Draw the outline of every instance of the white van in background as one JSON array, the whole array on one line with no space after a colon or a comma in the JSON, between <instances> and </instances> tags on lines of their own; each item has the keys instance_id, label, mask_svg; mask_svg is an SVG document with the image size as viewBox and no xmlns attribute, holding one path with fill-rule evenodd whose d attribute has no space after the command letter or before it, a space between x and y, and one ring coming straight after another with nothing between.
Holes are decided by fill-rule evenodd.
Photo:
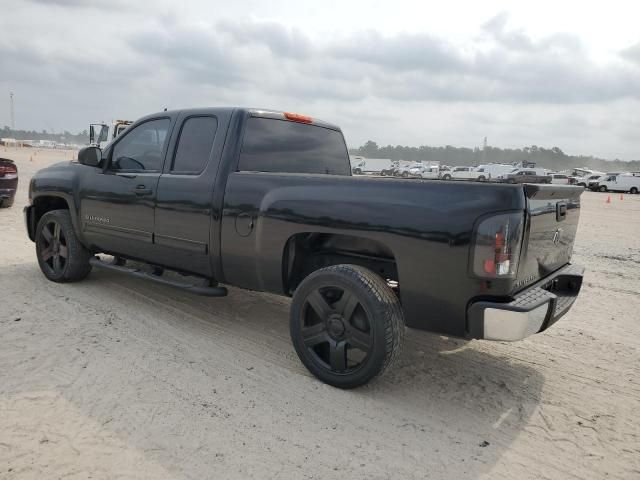
<instances>
[{"instance_id":1,"label":"white van in background","mask_svg":"<svg viewBox=\"0 0 640 480\"><path fill-rule=\"evenodd\" d=\"M360 156L350 156L350 161L352 169L352 173L356 175L367 174L380 174L381 171L390 168L392 161L391 159L368 158Z\"/></svg>"},{"instance_id":2,"label":"white van in background","mask_svg":"<svg viewBox=\"0 0 640 480\"><path fill-rule=\"evenodd\" d=\"M626 173L624 174L606 176L598 182L598 190L602 192L612 191L613 192L628 192L634 194L640 193L640 173Z\"/></svg>"},{"instance_id":3,"label":"white van in background","mask_svg":"<svg viewBox=\"0 0 640 480\"><path fill-rule=\"evenodd\" d=\"M454 179L461 180L480 180L480 176L482 181L487 178L480 172L476 171L475 167L465 167L459 166L457 167L453 167L453 169L442 176L444 180Z\"/></svg>"},{"instance_id":4,"label":"white van in background","mask_svg":"<svg viewBox=\"0 0 640 480\"><path fill-rule=\"evenodd\" d=\"M487 164L485 165L480 165L476 168L476 172L479 174L478 179L482 176L487 180L502 178L502 177L516 169L513 165L505 164Z\"/></svg>"}]
</instances>

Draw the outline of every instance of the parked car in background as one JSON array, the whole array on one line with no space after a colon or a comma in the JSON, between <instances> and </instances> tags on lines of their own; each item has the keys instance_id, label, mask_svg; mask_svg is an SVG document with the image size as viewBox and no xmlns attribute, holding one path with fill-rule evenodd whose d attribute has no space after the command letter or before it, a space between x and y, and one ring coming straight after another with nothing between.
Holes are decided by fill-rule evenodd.
<instances>
[{"instance_id":1,"label":"parked car in background","mask_svg":"<svg viewBox=\"0 0 640 480\"><path fill-rule=\"evenodd\" d=\"M406 178L410 177L410 170L413 168L422 166L422 162L412 162L400 160L398 162L398 166L394 171L394 176Z\"/></svg>"},{"instance_id":2,"label":"parked car in background","mask_svg":"<svg viewBox=\"0 0 640 480\"><path fill-rule=\"evenodd\" d=\"M587 188L589 187L589 183L602 177L605 174L601 172L594 172L587 175L580 177L574 177L573 176L574 180L573 184Z\"/></svg>"},{"instance_id":3,"label":"parked car in background","mask_svg":"<svg viewBox=\"0 0 640 480\"><path fill-rule=\"evenodd\" d=\"M439 178L439 167L431 165L432 166L426 165L421 165L413 167L409 170L409 176L413 178L426 178L435 179Z\"/></svg>"},{"instance_id":4,"label":"parked car in background","mask_svg":"<svg viewBox=\"0 0 640 480\"><path fill-rule=\"evenodd\" d=\"M551 178L551 182L552 184L556 184L569 185L570 184L568 176L564 174L552 173L548 174Z\"/></svg>"},{"instance_id":5,"label":"parked car in background","mask_svg":"<svg viewBox=\"0 0 640 480\"><path fill-rule=\"evenodd\" d=\"M626 172L610 172L602 174L596 176L592 176L588 181L586 188L593 191L598 191L599 187L599 182L605 180L607 177L619 175Z\"/></svg>"},{"instance_id":6,"label":"parked car in background","mask_svg":"<svg viewBox=\"0 0 640 480\"><path fill-rule=\"evenodd\" d=\"M352 168L352 173L356 175L367 174L380 174L384 170L388 170L393 162L391 159L369 158L358 156L351 156L350 161Z\"/></svg>"},{"instance_id":7,"label":"parked car in background","mask_svg":"<svg viewBox=\"0 0 640 480\"><path fill-rule=\"evenodd\" d=\"M629 173L624 174L608 175L603 179L599 181L597 189L602 192L606 192L609 191L636 194L640 192L640 173L635 174Z\"/></svg>"},{"instance_id":8,"label":"parked car in background","mask_svg":"<svg viewBox=\"0 0 640 480\"><path fill-rule=\"evenodd\" d=\"M383 176L395 176L395 174L399 167L399 161L392 161L387 168L385 168L380 171L380 175Z\"/></svg>"},{"instance_id":9,"label":"parked car in background","mask_svg":"<svg viewBox=\"0 0 640 480\"><path fill-rule=\"evenodd\" d=\"M569 176L570 183L575 185L588 186L587 177L594 176L604 175L604 172L596 171L582 167L578 167L564 172Z\"/></svg>"},{"instance_id":10,"label":"parked car in background","mask_svg":"<svg viewBox=\"0 0 640 480\"><path fill-rule=\"evenodd\" d=\"M487 178L483 172L477 172L474 167L464 167L460 166L458 167L453 167L452 171L443 175L442 178L445 180L453 179L462 180L479 180L483 181Z\"/></svg>"},{"instance_id":11,"label":"parked car in background","mask_svg":"<svg viewBox=\"0 0 640 480\"><path fill-rule=\"evenodd\" d=\"M491 180L491 179L495 180L513 171L515 167L513 165L505 164L488 164L478 166L475 170L479 175L478 179L480 179L480 176L484 176L484 179Z\"/></svg>"},{"instance_id":12,"label":"parked car in background","mask_svg":"<svg viewBox=\"0 0 640 480\"><path fill-rule=\"evenodd\" d=\"M545 169L521 168L523 169L516 169L504 177L504 181L508 183L551 183L552 180Z\"/></svg>"},{"instance_id":13,"label":"parked car in background","mask_svg":"<svg viewBox=\"0 0 640 480\"><path fill-rule=\"evenodd\" d=\"M8 159L0 158L0 207L10 207L13 205L18 183L18 170L16 165L12 160Z\"/></svg>"}]
</instances>

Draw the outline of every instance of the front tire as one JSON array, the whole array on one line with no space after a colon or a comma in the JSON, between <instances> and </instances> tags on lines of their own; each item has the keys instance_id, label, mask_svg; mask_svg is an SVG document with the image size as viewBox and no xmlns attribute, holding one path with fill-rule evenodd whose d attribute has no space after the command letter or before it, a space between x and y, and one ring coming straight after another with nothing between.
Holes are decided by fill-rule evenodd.
<instances>
[{"instance_id":1,"label":"front tire","mask_svg":"<svg viewBox=\"0 0 640 480\"><path fill-rule=\"evenodd\" d=\"M634 187L633 186L630 190L630 194L638 194L638 188Z\"/></svg>"},{"instance_id":2,"label":"front tire","mask_svg":"<svg viewBox=\"0 0 640 480\"><path fill-rule=\"evenodd\" d=\"M605 186L601 186L597 189L601 192L605 192L607 191L607 187Z\"/></svg>"},{"instance_id":3,"label":"front tire","mask_svg":"<svg viewBox=\"0 0 640 480\"><path fill-rule=\"evenodd\" d=\"M444 175L443 175L442 179L445 180L451 180L452 177L450 176L452 175L446 174Z\"/></svg>"},{"instance_id":4,"label":"front tire","mask_svg":"<svg viewBox=\"0 0 640 480\"><path fill-rule=\"evenodd\" d=\"M40 268L47 279L56 282L72 282L84 279L92 269L89 261L91 254L79 241L76 237L68 210L54 210L46 213L40 219L36 228L36 254Z\"/></svg>"},{"instance_id":5,"label":"front tire","mask_svg":"<svg viewBox=\"0 0 640 480\"><path fill-rule=\"evenodd\" d=\"M294 294L290 312L290 331L293 344L300 359L309 371L322 381L333 386L346 389L361 386L382 373L396 361L400 354L404 337L404 321L399 299L382 278L368 269L353 265L337 265L315 271L303 280Z\"/></svg>"}]
</instances>

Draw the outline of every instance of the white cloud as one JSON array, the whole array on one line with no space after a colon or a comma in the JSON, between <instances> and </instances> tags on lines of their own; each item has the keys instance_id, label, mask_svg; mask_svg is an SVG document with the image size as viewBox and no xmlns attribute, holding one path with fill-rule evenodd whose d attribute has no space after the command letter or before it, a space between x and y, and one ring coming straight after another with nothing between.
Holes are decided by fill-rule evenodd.
<instances>
[{"instance_id":1,"label":"white cloud","mask_svg":"<svg viewBox=\"0 0 640 480\"><path fill-rule=\"evenodd\" d=\"M607 157L640 158L630 127L640 124L640 34L629 43L610 44L607 56L582 31L541 31L536 17L522 26L523 11L507 11L495 1L495 15L478 16L473 28L455 5L449 8L450 30L440 17L442 11L425 17L424 28L414 17L427 13L423 4L399 1L394 11L391 7L328 1L326 11L306 4L304 12L291 7L298 3L277 1L268 10L261 1L226 5L224 16L216 3L139 2L119 5L73 1L21 3L10 16L0 18L0 91L16 93L17 126L36 129L84 129L90 121L139 116L162 109L204 105L242 105L301 111L342 125L352 146L371 138L381 144L478 144L485 135L497 146L556 145L571 153L595 153ZM8 113L0 109L0 123L8 123ZM618 42L628 42L628 36L618 36ZM398 18L390 19L389 7Z\"/></svg>"}]
</instances>

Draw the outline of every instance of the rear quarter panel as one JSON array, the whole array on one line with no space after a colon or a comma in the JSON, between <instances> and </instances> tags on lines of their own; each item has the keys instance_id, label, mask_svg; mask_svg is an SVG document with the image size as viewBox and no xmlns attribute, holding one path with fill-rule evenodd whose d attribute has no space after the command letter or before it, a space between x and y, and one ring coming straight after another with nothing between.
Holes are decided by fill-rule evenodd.
<instances>
[{"instance_id":1,"label":"rear quarter panel","mask_svg":"<svg viewBox=\"0 0 640 480\"><path fill-rule=\"evenodd\" d=\"M394 254L398 269L401 298L408 326L459 336L465 336L466 305L469 298L479 295L505 295L505 286L472 278L468 271L469 247L475 220L487 212L525 210L522 187L506 185L360 178L321 175L281 174L246 172L235 172L228 176L222 216L221 247L224 282L246 288L284 294L282 258L286 242L294 234L308 232L347 234L375 240L386 245ZM236 229L239 215L242 223L248 216L253 219L254 228L250 235Z\"/></svg>"}]
</instances>

